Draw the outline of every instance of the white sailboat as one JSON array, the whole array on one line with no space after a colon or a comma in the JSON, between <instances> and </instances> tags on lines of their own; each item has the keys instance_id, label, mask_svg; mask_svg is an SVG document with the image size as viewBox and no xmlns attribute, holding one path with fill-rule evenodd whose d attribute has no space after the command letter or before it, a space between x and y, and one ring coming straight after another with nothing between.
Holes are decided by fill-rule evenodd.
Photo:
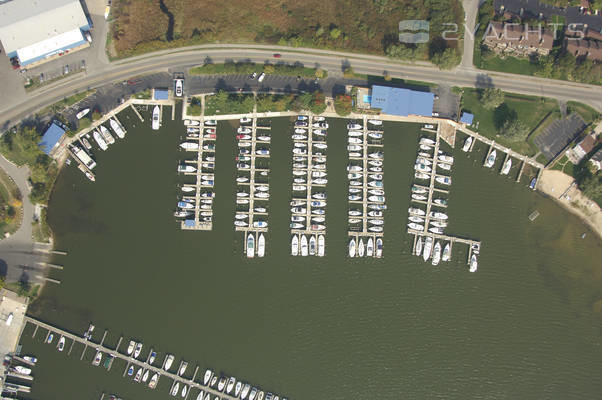
<instances>
[{"instance_id":1,"label":"white sailboat","mask_svg":"<svg viewBox=\"0 0 602 400\"><path fill-rule=\"evenodd\" d=\"M439 264L441 257L441 245L439 241L436 241L435 244L433 252L432 263L433 266L437 266Z\"/></svg>"},{"instance_id":2,"label":"white sailboat","mask_svg":"<svg viewBox=\"0 0 602 400\"><path fill-rule=\"evenodd\" d=\"M301 235L301 256L305 256L304 257L308 255L308 243L307 239L305 235Z\"/></svg>"},{"instance_id":3,"label":"white sailboat","mask_svg":"<svg viewBox=\"0 0 602 400\"><path fill-rule=\"evenodd\" d=\"M293 235L291 242L291 255L293 256L297 256L299 253L299 240L297 235Z\"/></svg>"},{"instance_id":4,"label":"white sailboat","mask_svg":"<svg viewBox=\"0 0 602 400\"><path fill-rule=\"evenodd\" d=\"M373 238L370 237L367 242L366 253L366 254L368 257L372 257L373 256L374 248L374 243Z\"/></svg>"},{"instance_id":5,"label":"white sailboat","mask_svg":"<svg viewBox=\"0 0 602 400\"><path fill-rule=\"evenodd\" d=\"M425 241L423 252L423 260L426 262L430 257L432 249L433 242L433 238L431 237L427 237Z\"/></svg>"},{"instance_id":6,"label":"white sailboat","mask_svg":"<svg viewBox=\"0 0 602 400\"><path fill-rule=\"evenodd\" d=\"M501 172L502 175L508 175L512 165L512 160L511 158L507 158L509 159L505 162Z\"/></svg>"},{"instance_id":7,"label":"white sailboat","mask_svg":"<svg viewBox=\"0 0 602 400\"><path fill-rule=\"evenodd\" d=\"M356 254L356 245L355 238L352 238L349 243L348 247L349 257L353 258Z\"/></svg>"},{"instance_id":8,"label":"white sailboat","mask_svg":"<svg viewBox=\"0 0 602 400\"><path fill-rule=\"evenodd\" d=\"M259 236L258 239L258 257L264 257L265 253L265 238L262 232Z\"/></svg>"},{"instance_id":9,"label":"white sailboat","mask_svg":"<svg viewBox=\"0 0 602 400\"><path fill-rule=\"evenodd\" d=\"M442 261L444 261L445 262L450 260L451 254L451 246L449 242L445 245L445 246L443 250L442 257Z\"/></svg>"}]
</instances>

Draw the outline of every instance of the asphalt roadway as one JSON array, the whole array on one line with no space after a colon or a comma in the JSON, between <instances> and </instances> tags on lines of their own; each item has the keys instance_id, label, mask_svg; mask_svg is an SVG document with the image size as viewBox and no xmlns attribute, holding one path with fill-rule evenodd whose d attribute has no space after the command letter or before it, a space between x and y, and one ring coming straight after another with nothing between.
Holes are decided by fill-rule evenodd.
<instances>
[{"instance_id":1,"label":"asphalt roadway","mask_svg":"<svg viewBox=\"0 0 602 400\"><path fill-rule=\"evenodd\" d=\"M119 82L137 75L172 70L184 70L190 66L202 64L206 60L216 63L232 60L240 61L245 60L260 63L268 61L293 63L297 62L309 67L318 67L328 70L331 78L342 77L342 69L350 65L356 73L382 76L385 72L393 77L423 81L452 86L483 87L496 87L506 91L538 96L552 97L563 101L574 100L583 102L602 112L602 89L598 86L502 73L479 71L469 67L460 67L451 71L445 71L423 64L403 64L384 57L311 49L292 49L287 47L252 45L230 45L223 44L201 46L190 49L176 49L145 55L111 63L85 74L75 75L50 84L27 94L26 98L8 102L4 101L0 106L0 128L4 129L19 122L24 117L47 105L82 90L100 87L109 83ZM274 52L280 52L281 58L273 58Z\"/></svg>"}]
</instances>

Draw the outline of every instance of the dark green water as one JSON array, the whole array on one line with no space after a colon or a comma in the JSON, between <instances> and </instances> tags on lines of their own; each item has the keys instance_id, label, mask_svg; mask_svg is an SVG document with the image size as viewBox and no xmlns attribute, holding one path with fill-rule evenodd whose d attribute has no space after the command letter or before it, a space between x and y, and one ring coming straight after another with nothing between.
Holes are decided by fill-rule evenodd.
<instances>
[{"instance_id":1,"label":"dark green water","mask_svg":"<svg viewBox=\"0 0 602 400\"><path fill-rule=\"evenodd\" d=\"M61 286L48 286L30 312L36 317L76 332L83 332L91 320L97 325L96 340L108 329L107 344L115 344L121 334L141 340L161 353L170 352L202 367L230 374L293 399L404 398L481 399L592 399L602 393L601 373L600 320L591 312L592 304L602 296L601 244L591 233L581 240L585 226L558 206L511 179L481 167L484 148L467 156L457 150L449 205L449 233L483 240L478 273L467 273L465 246L456 246L452 261L435 268L411 255L412 238L404 232L419 131L415 124L385 124L385 188L387 196L384 260L346 259L347 197L345 120L329 120L327 243L325 258L288 257L290 240L288 230L291 189L290 126L288 118L272 121L271 193L267 258L248 260L242 256L241 236L233 231L235 204L235 125L225 122L219 124L213 232L181 232L171 215L178 195L176 167L184 153L177 151L183 125L169 120L158 134L126 112L120 116L129 131L125 139L98 156L97 183L90 183L73 166L60 175L48 214L59 247L70 254L54 260L66 268L56 275L62 280ZM39 356L31 399L98 399L102 392L119 394L126 399L165 399L170 382L164 378L155 392L122 377L124 365L116 362L111 372L91 366L92 351L80 362L81 347L76 346L70 356L40 342L44 335L31 339L31 328L23 334L24 351ZM534 223L526 218L535 208L542 214Z\"/></svg>"}]
</instances>

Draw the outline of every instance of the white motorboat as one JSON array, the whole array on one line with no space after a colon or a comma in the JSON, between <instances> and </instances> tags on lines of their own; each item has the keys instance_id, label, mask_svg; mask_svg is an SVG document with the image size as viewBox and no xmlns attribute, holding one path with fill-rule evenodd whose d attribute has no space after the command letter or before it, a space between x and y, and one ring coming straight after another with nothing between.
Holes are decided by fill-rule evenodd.
<instances>
[{"instance_id":1,"label":"white motorboat","mask_svg":"<svg viewBox=\"0 0 602 400\"><path fill-rule=\"evenodd\" d=\"M385 196L372 195L368 197L368 200L372 202L380 203L384 203L385 201Z\"/></svg>"},{"instance_id":2,"label":"white motorboat","mask_svg":"<svg viewBox=\"0 0 602 400\"><path fill-rule=\"evenodd\" d=\"M430 179L430 175L426 173L417 171L416 173L415 171L414 177L417 179L425 180Z\"/></svg>"},{"instance_id":3,"label":"white motorboat","mask_svg":"<svg viewBox=\"0 0 602 400\"><path fill-rule=\"evenodd\" d=\"M378 126L382 125L382 120L374 119L369 119L368 122L369 123L373 125Z\"/></svg>"},{"instance_id":4,"label":"white motorboat","mask_svg":"<svg viewBox=\"0 0 602 400\"><path fill-rule=\"evenodd\" d=\"M348 248L349 257L353 258L356 254L356 243L355 238L352 238L349 243Z\"/></svg>"},{"instance_id":5,"label":"white motorboat","mask_svg":"<svg viewBox=\"0 0 602 400\"><path fill-rule=\"evenodd\" d=\"M327 198L327 194L322 192L318 192L320 193L316 193L312 194L312 198L320 200L325 200Z\"/></svg>"},{"instance_id":6,"label":"white motorboat","mask_svg":"<svg viewBox=\"0 0 602 400\"><path fill-rule=\"evenodd\" d=\"M414 193L411 196L411 197L413 200L424 201L428 198L427 197L423 195Z\"/></svg>"},{"instance_id":7,"label":"white motorboat","mask_svg":"<svg viewBox=\"0 0 602 400\"><path fill-rule=\"evenodd\" d=\"M408 218L410 222L419 223L423 223L425 218L413 215L412 215L408 217Z\"/></svg>"},{"instance_id":8,"label":"white motorboat","mask_svg":"<svg viewBox=\"0 0 602 400\"><path fill-rule=\"evenodd\" d=\"M177 171L180 173L192 173L196 172L196 168L191 165L183 164L185 165L178 165L178 167Z\"/></svg>"},{"instance_id":9,"label":"white motorboat","mask_svg":"<svg viewBox=\"0 0 602 400\"><path fill-rule=\"evenodd\" d=\"M129 357L130 356L132 355L134 350L136 346L136 342L132 340L131 339L127 348L126 353Z\"/></svg>"},{"instance_id":10,"label":"white motorboat","mask_svg":"<svg viewBox=\"0 0 602 400\"><path fill-rule=\"evenodd\" d=\"M66 340L64 336L61 336L58 343L58 351L62 352L64 350L65 342Z\"/></svg>"},{"instance_id":11,"label":"white motorboat","mask_svg":"<svg viewBox=\"0 0 602 400\"><path fill-rule=\"evenodd\" d=\"M102 150L104 151L108 149L108 146L104 139L103 139L101 135L97 130L93 130L93 137L96 142L101 149Z\"/></svg>"},{"instance_id":12,"label":"white motorboat","mask_svg":"<svg viewBox=\"0 0 602 400\"><path fill-rule=\"evenodd\" d=\"M363 136L363 132L361 131L352 130L348 131L348 136L351 137L359 137Z\"/></svg>"},{"instance_id":13,"label":"white motorboat","mask_svg":"<svg viewBox=\"0 0 602 400\"><path fill-rule=\"evenodd\" d=\"M362 125L355 123L350 123L347 125L347 129L350 130L359 130L363 128Z\"/></svg>"},{"instance_id":14,"label":"white motorboat","mask_svg":"<svg viewBox=\"0 0 602 400\"><path fill-rule=\"evenodd\" d=\"M351 201L359 201L363 198L362 197L361 195L351 194L353 195L349 195L348 198Z\"/></svg>"},{"instance_id":15,"label":"white motorboat","mask_svg":"<svg viewBox=\"0 0 602 400\"><path fill-rule=\"evenodd\" d=\"M292 137L292 139L296 141L299 140L306 140L307 138L307 136L303 134L293 134Z\"/></svg>"},{"instance_id":16,"label":"white motorboat","mask_svg":"<svg viewBox=\"0 0 602 400\"><path fill-rule=\"evenodd\" d=\"M253 400L255 399L258 392L258 389L254 387L252 387L249 396L249 400Z\"/></svg>"},{"instance_id":17,"label":"white motorboat","mask_svg":"<svg viewBox=\"0 0 602 400\"><path fill-rule=\"evenodd\" d=\"M291 255L293 256L297 256L299 252L299 240L297 235L293 235L291 242Z\"/></svg>"},{"instance_id":18,"label":"white motorboat","mask_svg":"<svg viewBox=\"0 0 602 400\"><path fill-rule=\"evenodd\" d=\"M238 398L242 388L242 382L238 381L236 384L234 391L234 397L237 398Z\"/></svg>"},{"instance_id":19,"label":"white motorboat","mask_svg":"<svg viewBox=\"0 0 602 400\"><path fill-rule=\"evenodd\" d=\"M350 151L358 151L362 150L362 146L355 144L351 144L347 146L347 150Z\"/></svg>"},{"instance_id":20,"label":"white motorboat","mask_svg":"<svg viewBox=\"0 0 602 400\"><path fill-rule=\"evenodd\" d=\"M424 137L420 139L419 143L422 144L431 146L435 145L435 141L431 139Z\"/></svg>"},{"instance_id":21,"label":"white motorboat","mask_svg":"<svg viewBox=\"0 0 602 400\"><path fill-rule=\"evenodd\" d=\"M420 256L422 251L422 236L419 236L416 242L415 249L415 255Z\"/></svg>"},{"instance_id":22,"label":"white motorboat","mask_svg":"<svg viewBox=\"0 0 602 400\"><path fill-rule=\"evenodd\" d=\"M468 152L470 148L473 141L473 137L471 136L469 136L465 141L463 146L462 151L467 152Z\"/></svg>"},{"instance_id":23,"label":"white motorboat","mask_svg":"<svg viewBox=\"0 0 602 400\"><path fill-rule=\"evenodd\" d=\"M383 249L383 243L382 238L378 237L376 240L376 246L375 255L377 258L381 258L382 257Z\"/></svg>"},{"instance_id":24,"label":"white motorboat","mask_svg":"<svg viewBox=\"0 0 602 400\"><path fill-rule=\"evenodd\" d=\"M185 150L198 150L199 146L199 143L195 142L184 142L180 144L180 147Z\"/></svg>"},{"instance_id":25,"label":"white motorboat","mask_svg":"<svg viewBox=\"0 0 602 400\"><path fill-rule=\"evenodd\" d=\"M139 354L140 355L143 345L142 343L137 343L136 347L134 351L134 358L138 358Z\"/></svg>"},{"instance_id":26,"label":"white motorboat","mask_svg":"<svg viewBox=\"0 0 602 400\"><path fill-rule=\"evenodd\" d=\"M158 130L160 127L160 113L161 111L159 106L155 106L153 110L152 117L152 122L151 126L153 130ZM200 125L199 121L194 121L198 123L194 125Z\"/></svg>"},{"instance_id":27,"label":"white motorboat","mask_svg":"<svg viewBox=\"0 0 602 400\"><path fill-rule=\"evenodd\" d=\"M150 381L149 382L148 387L152 389L154 389L155 388L159 378L159 374L157 373L155 373L152 377Z\"/></svg>"},{"instance_id":28,"label":"white motorboat","mask_svg":"<svg viewBox=\"0 0 602 400\"><path fill-rule=\"evenodd\" d=\"M357 251L358 257L363 257L365 252L365 248L363 240L361 238L359 239L358 240L358 247Z\"/></svg>"},{"instance_id":29,"label":"white motorboat","mask_svg":"<svg viewBox=\"0 0 602 400\"><path fill-rule=\"evenodd\" d=\"M264 233L260 233L258 239L258 249L257 253L258 257L264 257L265 253L265 238L263 234Z\"/></svg>"},{"instance_id":30,"label":"white motorboat","mask_svg":"<svg viewBox=\"0 0 602 400\"><path fill-rule=\"evenodd\" d=\"M321 122L326 120L327 119L323 116L316 116L312 119L315 121Z\"/></svg>"},{"instance_id":31,"label":"white motorboat","mask_svg":"<svg viewBox=\"0 0 602 400\"><path fill-rule=\"evenodd\" d=\"M348 215L351 216L358 216L362 215L362 212L357 210L349 210Z\"/></svg>"},{"instance_id":32,"label":"white motorboat","mask_svg":"<svg viewBox=\"0 0 602 400\"><path fill-rule=\"evenodd\" d=\"M168 354L165 360L163 369L167 372L170 368L173 362L175 357L173 355L169 354Z\"/></svg>"},{"instance_id":33,"label":"white motorboat","mask_svg":"<svg viewBox=\"0 0 602 400\"><path fill-rule=\"evenodd\" d=\"M421 150L428 151L432 150L432 146L431 146L424 144L420 144L419 147Z\"/></svg>"},{"instance_id":34,"label":"white motorboat","mask_svg":"<svg viewBox=\"0 0 602 400\"><path fill-rule=\"evenodd\" d=\"M508 159L504 164L503 169L502 167L501 174L504 175L508 175L512 165L512 160L513 159L509 158Z\"/></svg>"},{"instance_id":35,"label":"white motorboat","mask_svg":"<svg viewBox=\"0 0 602 400\"><path fill-rule=\"evenodd\" d=\"M373 187L378 187L376 188L383 187L383 185L382 181L376 180L368 182L368 186Z\"/></svg>"},{"instance_id":36,"label":"white motorboat","mask_svg":"<svg viewBox=\"0 0 602 400\"><path fill-rule=\"evenodd\" d=\"M383 162L378 160L371 160L367 162L369 163L368 164L372 166L377 166L375 167L383 166Z\"/></svg>"},{"instance_id":37,"label":"white motorboat","mask_svg":"<svg viewBox=\"0 0 602 400\"><path fill-rule=\"evenodd\" d=\"M414 223L412 222L408 224L408 228L413 230L422 231L424 230L424 226L417 223Z\"/></svg>"},{"instance_id":38,"label":"white motorboat","mask_svg":"<svg viewBox=\"0 0 602 400\"><path fill-rule=\"evenodd\" d=\"M309 254L310 256L314 256L316 254L317 246L316 240L315 236L311 235L309 241Z\"/></svg>"},{"instance_id":39,"label":"white motorboat","mask_svg":"<svg viewBox=\"0 0 602 400\"><path fill-rule=\"evenodd\" d=\"M115 143L115 139L114 138L110 133L107 128L102 125L100 125L99 128L102 135L106 143L107 142L109 144L113 144Z\"/></svg>"},{"instance_id":40,"label":"white motorboat","mask_svg":"<svg viewBox=\"0 0 602 400\"><path fill-rule=\"evenodd\" d=\"M431 172L431 167L430 167L425 164L421 163L417 163L414 167L415 170L421 172Z\"/></svg>"},{"instance_id":41,"label":"white motorboat","mask_svg":"<svg viewBox=\"0 0 602 400\"><path fill-rule=\"evenodd\" d=\"M112 129L116 134L119 138L123 139L125 136L126 131L120 123L115 117L115 119L111 118L109 121L110 125Z\"/></svg>"},{"instance_id":42,"label":"white motorboat","mask_svg":"<svg viewBox=\"0 0 602 400\"><path fill-rule=\"evenodd\" d=\"M436 176L435 180L439 183L445 185L451 185L451 178L447 176Z\"/></svg>"},{"instance_id":43,"label":"white motorboat","mask_svg":"<svg viewBox=\"0 0 602 400\"><path fill-rule=\"evenodd\" d=\"M436 227L432 227L428 229L429 231L429 232L437 234L442 234L444 233L444 229L442 228Z\"/></svg>"},{"instance_id":44,"label":"white motorboat","mask_svg":"<svg viewBox=\"0 0 602 400\"><path fill-rule=\"evenodd\" d=\"M348 218L348 223L350 224L354 224L359 223L363 220L362 219L356 218Z\"/></svg>"},{"instance_id":45,"label":"white motorboat","mask_svg":"<svg viewBox=\"0 0 602 400\"><path fill-rule=\"evenodd\" d=\"M143 373L143 369L141 366L137 371L134 378L134 381L138 383L139 382L141 381L142 373Z\"/></svg>"},{"instance_id":46,"label":"white motorboat","mask_svg":"<svg viewBox=\"0 0 602 400\"><path fill-rule=\"evenodd\" d=\"M433 226L442 228L447 227L447 223L442 221L431 220L429 223Z\"/></svg>"},{"instance_id":47,"label":"white motorboat","mask_svg":"<svg viewBox=\"0 0 602 400\"><path fill-rule=\"evenodd\" d=\"M196 188L193 186L182 186L181 189L182 192L187 193L191 193L196 191Z\"/></svg>"},{"instance_id":48,"label":"white motorboat","mask_svg":"<svg viewBox=\"0 0 602 400\"><path fill-rule=\"evenodd\" d=\"M442 253L442 256L441 260L445 262L450 260L451 254L451 246L449 242L445 245L445 246Z\"/></svg>"},{"instance_id":49,"label":"white motorboat","mask_svg":"<svg viewBox=\"0 0 602 400\"><path fill-rule=\"evenodd\" d=\"M485 167L489 168L493 167L494 164L496 159L497 153L495 149L494 149L487 158L486 162L485 163Z\"/></svg>"},{"instance_id":50,"label":"white motorboat","mask_svg":"<svg viewBox=\"0 0 602 400\"><path fill-rule=\"evenodd\" d=\"M198 126L200 125L200 121L196 120L185 119L184 121L184 125L187 126ZM209 122L211 121L205 121L206 126L207 125L211 125Z\"/></svg>"},{"instance_id":51,"label":"white motorboat","mask_svg":"<svg viewBox=\"0 0 602 400\"><path fill-rule=\"evenodd\" d=\"M302 128L295 128L294 131L294 133L299 134L306 134L307 132L307 130Z\"/></svg>"},{"instance_id":52,"label":"white motorboat","mask_svg":"<svg viewBox=\"0 0 602 400\"><path fill-rule=\"evenodd\" d=\"M318 238L318 250L317 254L319 257L323 257L325 254L325 239L324 235L319 235Z\"/></svg>"},{"instance_id":53,"label":"white motorboat","mask_svg":"<svg viewBox=\"0 0 602 400\"><path fill-rule=\"evenodd\" d=\"M383 232L384 228L381 226L369 226L368 229L368 231L372 232L376 232L379 233Z\"/></svg>"},{"instance_id":54,"label":"white motorboat","mask_svg":"<svg viewBox=\"0 0 602 400\"><path fill-rule=\"evenodd\" d=\"M237 380L233 377L230 377L227 384L226 389L226 393L229 394L231 393L235 385L236 381Z\"/></svg>"},{"instance_id":55,"label":"white motorboat","mask_svg":"<svg viewBox=\"0 0 602 400\"><path fill-rule=\"evenodd\" d=\"M448 216L444 213L433 211L432 210L429 214L430 218L435 219L443 220L447 220L448 218Z\"/></svg>"},{"instance_id":56,"label":"white motorboat","mask_svg":"<svg viewBox=\"0 0 602 400\"><path fill-rule=\"evenodd\" d=\"M424 245L423 254L423 259L425 262L430 258L433 244L433 238L430 236L428 236L425 241Z\"/></svg>"},{"instance_id":57,"label":"white motorboat","mask_svg":"<svg viewBox=\"0 0 602 400\"><path fill-rule=\"evenodd\" d=\"M183 361L177 373L178 376L182 376L185 372L187 368L188 364L187 362Z\"/></svg>"},{"instance_id":58,"label":"white motorboat","mask_svg":"<svg viewBox=\"0 0 602 400\"><path fill-rule=\"evenodd\" d=\"M97 351L97 352L92 363L92 365L97 366L99 366L102 359L102 353L101 351Z\"/></svg>"},{"instance_id":59,"label":"white motorboat","mask_svg":"<svg viewBox=\"0 0 602 400\"><path fill-rule=\"evenodd\" d=\"M248 123L252 122L252 119L248 117L242 117L241 119L240 117L240 122L243 123Z\"/></svg>"},{"instance_id":60,"label":"white motorboat","mask_svg":"<svg viewBox=\"0 0 602 400\"><path fill-rule=\"evenodd\" d=\"M443 154L439 154L441 155L438 155L438 160L445 163L452 164L453 164L454 160L455 159L451 156Z\"/></svg>"},{"instance_id":61,"label":"white motorboat","mask_svg":"<svg viewBox=\"0 0 602 400\"><path fill-rule=\"evenodd\" d=\"M207 386L213 374L213 372L209 369L207 369L204 375L203 381L203 385Z\"/></svg>"},{"instance_id":62,"label":"white motorboat","mask_svg":"<svg viewBox=\"0 0 602 400\"><path fill-rule=\"evenodd\" d=\"M478 265L477 258L475 254L472 254L470 261L470 267L469 271L472 272L476 272L477 270Z\"/></svg>"},{"instance_id":63,"label":"white motorboat","mask_svg":"<svg viewBox=\"0 0 602 400\"><path fill-rule=\"evenodd\" d=\"M369 158L380 160L383 158L383 154L380 152L373 152L368 155Z\"/></svg>"},{"instance_id":64,"label":"white motorboat","mask_svg":"<svg viewBox=\"0 0 602 400\"><path fill-rule=\"evenodd\" d=\"M380 226L384 225L384 220L380 219L370 219L369 218L368 223L372 225L376 225Z\"/></svg>"},{"instance_id":65,"label":"white motorboat","mask_svg":"<svg viewBox=\"0 0 602 400\"><path fill-rule=\"evenodd\" d=\"M223 391L226 385L228 377L220 377L217 388L219 392Z\"/></svg>"},{"instance_id":66,"label":"white motorboat","mask_svg":"<svg viewBox=\"0 0 602 400\"><path fill-rule=\"evenodd\" d=\"M248 258L253 258L255 255L255 239L252 233L249 233L247 237L246 244L246 254Z\"/></svg>"},{"instance_id":67,"label":"white motorboat","mask_svg":"<svg viewBox=\"0 0 602 400\"><path fill-rule=\"evenodd\" d=\"M76 117L78 120L82 118L87 115L90 111L90 108L86 108L80 111L76 114Z\"/></svg>"},{"instance_id":68,"label":"white motorboat","mask_svg":"<svg viewBox=\"0 0 602 400\"><path fill-rule=\"evenodd\" d=\"M318 149L327 149L327 144L323 143L313 143L313 146Z\"/></svg>"},{"instance_id":69,"label":"white motorboat","mask_svg":"<svg viewBox=\"0 0 602 400\"><path fill-rule=\"evenodd\" d=\"M145 383L147 382L150 374L150 370L146 370L143 375L142 378L142 382Z\"/></svg>"},{"instance_id":70,"label":"white motorboat","mask_svg":"<svg viewBox=\"0 0 602 400\"><path fill-rule=\"evenodd\" d=\"M441 198L437 198L433 200L434 204L439 206L442 207L446 207L447 205L447 200Z\"/></svg>"},{"instance_id":71,"label":"white motorboat","mask_svg":"<svg viewBox=\"0 0 602 400\"><path fill-rule=\"evenodd\" d=\"M171 394L172 396L176 396L178 394L179 390L179 382L176 382L176 383L172 389Z\"/></svg>"},{"instance_id":72,"label":"white motorboat","mask_svg":"<svg viewBox=\"0 0 602 400\"><path fill-rule=\"evenodd\" d=\"M16 372L22 375L30 375L31 373L31 369L23 366L15 366L14 368L15 372Z\"/></svg>"},{"instance_id":73,"label":"white motorboat","mask_svg":"<svg viewBox=\"0 0 602 400\"><path fill-rule=\"evenodd\" d=\"M373 239L374 238L370 237L367 242L366 250L366 254L368 257L372 257L374 252L374 244Z\"/></svg>"},{"instance_id":74,"label":"white motorboat","mask_svg":"<svg viewBox=\"0 0 602 400\"><path fill-rule=\"evenodd\" d=\"M305 256L304 257L308 255L308 243L307 239L305 235L301 235L301 256Z\"/></svg>"},{"instance_id":75,"label":"white motorboat","mask_svg":"<svg viewBox=\"0 0 602 400\"><path fill-rule=\"evenodd\" d=\"M439 241L436 241L434 247L433 251L432 264L433 266L437 266L439 264L441 257L441 245Z\"/></svg>"},{"instance_id":76,"label":"white motorboat","mask_svg":"<svg viewBox=\"0 0 602 400\"><path fill-rule=\"evenodd\" d=\"M265 136L261 135L263 136L257 136L257 140L260 141L265 142L269 142L271 141L271 137L269 136Z\"/></svg>"},{"instance_id":77,"label":"white motorboat","mask_svg":"<svg viewBox=\"0 0 602 400\"><path fill-rule=\"evenodd\" d=\"M355 137L349 137L348 139L348 143L353 144L360 144L364 141L362 139Z\"/></svg>"},{"instance_id":78,"label":"white motorboat","mask_svg":"<svg viewBox=\"0 0 602 400\"><path fill-rule=\"evenodd\" d=\"M182 398L186 398L186 397L188 390L188 386L184 385L182 389L181 396Z\"/></svg>"}]
</instances>

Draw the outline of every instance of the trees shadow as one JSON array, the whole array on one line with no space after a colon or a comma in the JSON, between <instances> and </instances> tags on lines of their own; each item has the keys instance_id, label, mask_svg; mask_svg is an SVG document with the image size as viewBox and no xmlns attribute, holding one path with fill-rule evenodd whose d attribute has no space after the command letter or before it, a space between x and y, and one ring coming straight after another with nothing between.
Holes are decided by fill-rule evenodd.
<instances>
[{"instance_id":1,"label":"trees shadow","mask_svg":"<svg viewBox=\"0 0 602 400\"><path fill-rule=\"evenodd\" d=\"M506 103L503 103L495 109L493 115L493 119L494 125L498 130L502 128L504 124L508 121L512 121L517 119L517 112L509 107Z\"/></svg>"}]
</instances>

